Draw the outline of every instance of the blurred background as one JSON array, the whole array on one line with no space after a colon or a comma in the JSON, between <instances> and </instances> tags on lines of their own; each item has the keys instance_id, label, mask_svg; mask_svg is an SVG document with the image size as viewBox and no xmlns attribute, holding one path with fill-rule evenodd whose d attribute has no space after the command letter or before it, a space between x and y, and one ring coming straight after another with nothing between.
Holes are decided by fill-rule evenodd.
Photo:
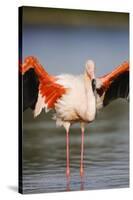
<instances>
[{"instance_id":1,"label":"blurred background","mask_svg":"<svg viewBox=\"0 0 133 200\"><path fill-rule=\"evenodd\" d=\"M66 159L65 144L65 130L62 128L56 128L55 122L51 120L52 112L45 114L43 111L40 116L34 119L31 110L25 111L23 115L23 189L24 193L50 192L57 191L78 190L113 188L125 187L129 187L129 107L126 101L120 99L112 103L98 114L94 123L87 125L85 136L85 154L84 159L85 175L82 181L79 175L80 153L80 141L81 143L79 124L72 126L70 137L70 150L71 178L70 183L67 183L65 176ZM40 62L50 74L57 75L63 73L80 74L84 72L85 63L87 59L93 59L96 64L96 75L100 76L107 73L124 61L129 59L129 13L123 13L105 12L59 9L28 7L22 7L22 44L23 48L22 51L23 59L29 55L36 56Z\"/></svg>"},{"instance_id":2,"label":"blurred background","mask_svg":"<svg viewBox=\"0 0 133 200\"><path fill-rule=\"evenodd\" d=\"M57 74L64 73L72 73L76 74L83 73L85 63L87 59L92 59L95 61L97 68L97 75L101 75L109 71L119 64L125 60L128 60L129 52L129 15L125 13L102 12L94 11L89 11L54 9L27 7L23 8L23 57L28 55L32 55L36 56L45 67L49 73Z\"/></svg>"}]
</instances>

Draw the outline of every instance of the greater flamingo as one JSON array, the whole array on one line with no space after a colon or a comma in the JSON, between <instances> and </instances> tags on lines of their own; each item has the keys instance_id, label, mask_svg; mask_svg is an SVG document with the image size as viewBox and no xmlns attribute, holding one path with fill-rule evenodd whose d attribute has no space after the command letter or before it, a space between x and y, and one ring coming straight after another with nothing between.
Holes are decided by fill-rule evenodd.
<instances>
[{"instance_id":1,"label":"greater flamingo","mask_svg":"<svg viewBox=\"0 0 133 200\"><path fill-rule=\"evenodd\" d=\"M22 75L21 77L23 82L23 110L30 108L34 110L34 117L38 116L44 108L47 113L50 109L54 109L55 113L54 117L53 117L56 121L57 126L64 126L66 133L66 176L69 177L70 175L69 150L69 130L71 125L76 122L79 122L81 127L81 152L80 171L80 175L83 176L83 167L84 145L84 135L85 123L91 123L95 118L97 110L109 104L109 102L118 98L124 98L128 99L129 93L129 63L125 62L117 67L110 73L99 78L95 78L95 65L93 61L89 60L86 62L84 74L76 76L67 74L56 76L49 75L35 57L30 56L25 59L23 64L20 65L20 71Z\"/></svg>"}]
</instances>

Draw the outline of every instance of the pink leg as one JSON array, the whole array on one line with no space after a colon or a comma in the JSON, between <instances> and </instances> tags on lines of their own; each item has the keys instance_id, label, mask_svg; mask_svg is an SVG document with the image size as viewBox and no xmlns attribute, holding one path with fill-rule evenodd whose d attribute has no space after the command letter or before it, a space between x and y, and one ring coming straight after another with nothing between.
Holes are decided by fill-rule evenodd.
<instances>
[{"instance_id":1,"label":"pink leg","mask_svg":"<svg viewBox=\"0 0 133 200\"><path fill-rule=\"evenodd\" d=\"M69 132L67 129L66 134L66 176L69 177L70 176L70 172L69 159Z\"/></svg>"},{"instance_id":2,"label":"pink leg","mask_svg":"<svg viewBox=\"0 0 133 200\"><path fill-rule=\"evenodd\" d=\"M83 168L83 164L84 150L84 127L81 127L81 155L80 168L80 176L82 177L84 172Z\"/></svg>"}]
</instances>

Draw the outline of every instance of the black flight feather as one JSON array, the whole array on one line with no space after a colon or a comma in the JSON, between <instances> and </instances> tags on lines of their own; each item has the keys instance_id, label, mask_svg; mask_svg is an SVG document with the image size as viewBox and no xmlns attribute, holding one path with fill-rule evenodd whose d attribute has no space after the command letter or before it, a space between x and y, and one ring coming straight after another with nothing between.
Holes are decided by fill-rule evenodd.
<instances>
[{"instance_id":1,"label":"black flight feather","mask_svg":"<svg viewBox=\"0 0 133 200\"><path fill-rule=\"evenodd\" d=\"M36 74L35 75L34 69L29 69L24 75L20 75L22 76L22 90L23 98L22 96L23 100L23 111L27 109L28 108L34 109L35 107L36 102L38 97L38 93L39 81Z\"/></svg>"},{"instance_id":2,"label":"black flight feather","mask_svg":"<svg viewBox=\"0 0 133 200\"><path fill-rule=\"evenodd\" d=\"M103 103L104 106L108 105L110 102L118 98L124 98L128 99L129 93L129 71L127 71L125 72L117 77L117 78L114 79L107 90L106 90L104 98Z\"/></svg>"}]
</instances>

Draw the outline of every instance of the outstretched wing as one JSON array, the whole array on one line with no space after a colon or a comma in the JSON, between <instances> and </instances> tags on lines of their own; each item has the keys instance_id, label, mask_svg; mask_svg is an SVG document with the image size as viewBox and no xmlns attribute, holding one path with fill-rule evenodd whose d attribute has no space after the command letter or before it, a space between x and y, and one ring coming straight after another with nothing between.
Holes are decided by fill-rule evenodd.
<instances>
[{"instance_id":1,"label":"outstretched wing","mask_svg":"<svg viewBox=\"0 0 133 200\"><path fill-rule=\"evenodd\" d=\"M44 107L47 112L50 109L54 108L55 104L60 97L64 94L66 93L66 89L61 85L55 82L57 81L56 77L49 75L39 63L35 57L30 57L32 56L28 57L27 57L22 65L20 65L20 76L22 76L22 78L23 84L22 82L23 88L23 110L24 110L30 107L31 108L34 110L34 116L38 116Z\"/></svg>"},{"instance_id":2,"label":"outstretched wing","mask_svg":"<svg viewBox=\"0 0 133 200\"><path fill-rule=\"evenodd\" d=\"M116 68L110 73L104 76L99 78L101 82L101 87L97 89L97 93L101 96L103 96L103 106L105 106L109 104L112 101L118 98L124 98L128 99L129 95L129 63L127 62L125 62Z\"/></svg>"}]
</instances>

